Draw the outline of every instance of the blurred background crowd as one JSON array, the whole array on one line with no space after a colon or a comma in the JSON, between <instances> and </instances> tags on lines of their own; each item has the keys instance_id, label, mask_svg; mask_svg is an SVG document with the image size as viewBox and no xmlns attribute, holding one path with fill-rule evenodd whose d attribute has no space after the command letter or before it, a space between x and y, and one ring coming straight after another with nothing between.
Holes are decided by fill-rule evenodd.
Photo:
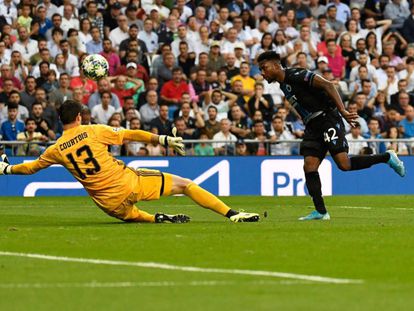
<instances>
[{"instance_id":1,"label":"blurred background crowd","mask_svg":"<svg viewBox=\"0 0 414 311\"><path fill-rule=\"evenodd\" d=\"M189 0L62 0L0 0L0 140L31 142L17 146L4 145L6 153L21 155L39 155L51 141L56 140L63 131L57 116L57 108L68 98L84 103L82 118L84 124L103 124L130 129L143 129L159 134L171 134L172 125L185 140L200 140L187 144L187 153L195 155L283 155L298 154L298 144L285 142L303 137L304 124L291 109L277 83L268 84L260 74L256 58L264 51L272 50L279 53L285 66L306 68L321 75L335 84L349 111L357 111L360 117L357 128L347 126L348 138L358 141L350 144L350 154L379 153L391 147L401 154L411 154L411 144L396 141L384 143L364 141L368 138L414 138L414 7L410 0L334 0L330 1L308 0ZM86 80L79 65L87 54L102 54L109 63L109 76L98 81ZM160 146L128 143L123 146L111 146L113 155L154 156L173 154Z\"/></svg>"}]
</instances>

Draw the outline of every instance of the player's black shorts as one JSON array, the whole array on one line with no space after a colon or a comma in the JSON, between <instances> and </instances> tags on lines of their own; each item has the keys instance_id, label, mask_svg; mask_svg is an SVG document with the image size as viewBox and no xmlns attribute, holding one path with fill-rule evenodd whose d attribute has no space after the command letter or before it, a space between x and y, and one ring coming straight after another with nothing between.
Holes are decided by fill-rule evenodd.
<instances>
[{"instance_id":1,"label":"player's black shorts","mask_svg":"<svg viewBox=\"0 0 414 311\"><path fill-rule=\"evenodd\" d=\"M348 152L348 143L345 137L345 130L342 118L337 110L328 112L325 112L309 122L306 126L303 139L300 146L300 154L304 156L314 156L323 159L328 150L332 156L342 152Z\"/></svg>"}]
</instances>

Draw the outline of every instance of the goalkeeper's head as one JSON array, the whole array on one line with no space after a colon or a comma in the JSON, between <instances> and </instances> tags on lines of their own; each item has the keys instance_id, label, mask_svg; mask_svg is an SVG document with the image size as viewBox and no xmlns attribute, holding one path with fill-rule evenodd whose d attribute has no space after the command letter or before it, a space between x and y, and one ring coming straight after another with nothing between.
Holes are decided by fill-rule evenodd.
<instances>
[{"instance_id":1,"label":"goalkeeper's head","mask_svg":"<svg viewBox=\"0 0 414 311\"><path fill-rule=\"evenodd\" d=\"M64 126L65 125L71 124L76 122L77 123L81 124L81 118L82 104L76 101L72 100L66 100L61 106L58 111L59 117Z\"/></svg>"}]
</instances>

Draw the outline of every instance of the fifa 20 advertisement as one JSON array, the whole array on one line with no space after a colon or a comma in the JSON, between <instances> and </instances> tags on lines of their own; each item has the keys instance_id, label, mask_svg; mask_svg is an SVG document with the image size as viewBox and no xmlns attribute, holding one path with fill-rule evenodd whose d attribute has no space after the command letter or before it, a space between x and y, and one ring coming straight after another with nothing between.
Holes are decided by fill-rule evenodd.
<instances>
[{"instance_id":1,"label":"fifa 20 advertisement","mask_svg":"<svg viewBox=\"0 0 414 311\"><path fill-rule=\"evenodd\" d=\"M179 157L140 158L120 158L131 168L151 168L189 178L214 194L222 196L239 195L280 196L306 196L307 192L303 170L303 158L298 157ZM414 181L410 174L414 169L414 157L404 157L403 160L407 169L407 175L403 180L391 170L386 164L375 166L367 170L350 172L341 172L330 157L324 160L319 170L322 183L322 191L325 196L336 195L411 194ZM3 176L0 180L0 196L71 196L88 195L81 185L60 165L54 165L33 175L23 176ZM15 157L10 159L11 164L34 160L26 157Z\"/></svg>"}]
</instances>

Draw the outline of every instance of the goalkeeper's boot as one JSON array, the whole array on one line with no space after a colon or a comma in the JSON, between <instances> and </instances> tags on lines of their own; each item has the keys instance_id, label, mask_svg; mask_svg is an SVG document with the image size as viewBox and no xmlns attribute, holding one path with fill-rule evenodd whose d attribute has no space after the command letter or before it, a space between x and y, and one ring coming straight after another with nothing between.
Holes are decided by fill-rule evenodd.
<instances>
[{"instance_id":1,"label":"goalkeeper's boot","mask_svg":"<svg viewBox=\"0 0 414 311\"><path fill-rule=\"evenodd\" d=\"M155 222L158 223L186 223L190 221L190 217L186 215L183 214L171 215L166 214L162 213L159 213L155 214Z\"/></svg>"},{"instance_id":2,"label":"goalkeeper's boot","mask_svg":"<svg viewBox=\"0 0 414 311\"><path fill-rule=\"evenodd\" d=\"M324 214L322 214L315 210L308 215L303 217L301 217L298 219L302 221L311 220L330 220L330 216L328 212Z\"/></svg>"},{"instance_id":3,"label":"goalkeeper's boot","mask_svg":"<svg viewBox=\"0 0 414 311\"><path fill-rule=\"evenodd\" d=\"M234 215L229 218L232 222L258 222L260 218L259 216L260 215L255 213L239 212L238 214Z\"/></svg>"},{"instance_id":4,"label":"goalkeeper's boot","mask_svg":"<svg viewBox=\"0 0 414 311\"><path fill-rule=\"evenodd\" d=\"M387 163L396 173L402 177L404 177L406 173L404 163L398 157L395 151L393 150L389 150L385 151L390 155L390 158Z\"/></svg>"}]
</instances>

